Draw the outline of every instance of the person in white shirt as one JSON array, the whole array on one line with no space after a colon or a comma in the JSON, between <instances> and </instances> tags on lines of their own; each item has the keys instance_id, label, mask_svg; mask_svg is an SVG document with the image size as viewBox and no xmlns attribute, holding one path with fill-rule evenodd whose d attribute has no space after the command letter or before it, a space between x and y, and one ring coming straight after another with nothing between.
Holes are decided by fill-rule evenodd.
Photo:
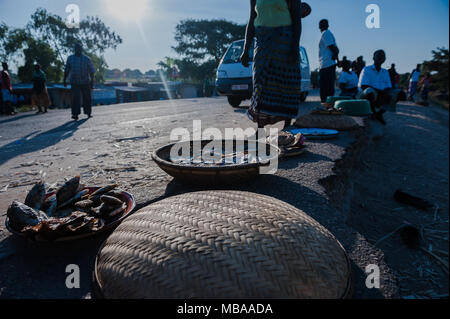
<instances>
[{"instance_id":1,"label":"person in white shirt","mask_svg":"<svg viewBox=\"0 0 450 319\"><path fill-rule=\"evenodd\" d=\"M356 73L350 70L351 64L349 60L342 60L341 64L343 71L338 81L341 92L340 96L349 96L354 98L358 92L358 81L359 81L357 76Z\"/></svg>"},{"instance_id":2,"label":"person in white shirt","mask_svg":"<svg viewBox=\"0 0 450 319\"><path fill-rule=\"evenodd\" d=\"M320 95L322 103L326 102L328 96L334 96L335 91L336 73L336 68L339 52L334 35L328 30L329 26L328 20L324 19L319 22L319 28L322 34L319 44L319 53L320 75Z\"/></svg>"},{"instance_id":3,"label":"person in white shirt","mask_svg":"<svg viewBox=\"0 0 450 319\"><path fill-rule=\"evenodd\" d=\"M394 97L391 91L392 86L389 73L386 69L382 68L382 64L386 61L386 55L383 50L379 50L374 53L374 64L364 68L360 76L359 83L359 87L363 90L359 97L361 99L366 99L370 101L371 106L374 118L380 121L381 123L386 124L384 120L383 115L386 111L380 108L385 105L397 102L396 97Z\"/></svg>"},{"instance_id":4,"label":"person in white shirt","mask_svg":"<svg viewBox=\"0 0 450 319\"><path fill-rule=\"evenodd\" d=\"M412 71L409 79L408 100L413 101L414 101L414 96L416 95L417 89L418 84L421 73L421 64L418 64L416 68Z\"/></svg>"}]
</instances>

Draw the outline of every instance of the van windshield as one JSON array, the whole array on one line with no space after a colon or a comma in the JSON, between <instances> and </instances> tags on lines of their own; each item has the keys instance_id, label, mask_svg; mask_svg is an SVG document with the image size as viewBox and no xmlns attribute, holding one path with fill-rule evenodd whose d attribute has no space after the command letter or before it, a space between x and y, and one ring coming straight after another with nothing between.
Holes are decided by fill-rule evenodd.
<instances>
[{"instance_id":1,"label":"van windshield","mask_svg":"<svg viewBox=\"0 0 450 319\"><path fill-rule=\"evenodd\" d=\"M244 41L237 41L239 42L234 42L227 51L225 55L222 63L225 64L239 63L240 61L240 57L242 54L244 46ZM254 45L253 43L249 51L250 61L251 62L253 62L253 57Z\"/></svg>"}]
</instances>

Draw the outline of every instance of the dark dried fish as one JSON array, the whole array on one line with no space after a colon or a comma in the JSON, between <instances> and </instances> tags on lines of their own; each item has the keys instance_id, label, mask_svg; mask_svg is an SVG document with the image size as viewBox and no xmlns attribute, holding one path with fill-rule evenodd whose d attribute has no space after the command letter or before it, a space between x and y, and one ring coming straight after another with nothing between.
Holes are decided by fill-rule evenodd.
<instances>
[{"instance_id":1,"label":"dark dried fish","mask_svg":"<svg viewBox=\"0 0 450 319\"><path fill-rule=\"evenodd\" d=\"M104 228L105 224L105 221L103 219L99 218L94 218L91 222L89 226L90 230L94 232L97 232Z\"/></svg>"},{"instance_id":2,"label":"dark dried fish","mask_svg":"<svg viewBox=\"0 0 450 319\"><path fill-rule=\"evenodd\" d=\"M49 217L53 217L56 211L57 207L57 202L56 195L53 195L51 196L45 200L41 208Z\"/></svg>"},{"instance_id":3,"label":"dark dried fish","mask_svg":"<svg viewBox=\"0 0 450 319\"><path fill-rule=\"evenodd\" d=\"M119 186L119 184L112 184L101 188L94 192L89 196L89 200L90 199L93 197L105 194L113 190Z\"/></svg>"},{"instance_id":4,"label":"dark dried fish","mask_svg":"<svg viewBox=\"0 0 450 319\"><path fill-rule=\"evenodd\" d=\"M70 206L71 205L76 202L77 202L82 199L82 197L89 193L89 191L87 190L81 190L81 191L77 193L71 198L64 203L63 202L60 206L58 203L58 209Z\"/></svg>"},{"instance_id":5,"label":"dark dried fish","mask_svg":"<svg viewBox=\"0 0 450 319\"><path fill-rule=\"evenodd\" d=\"M45 198L45 184L42 180L40 182L34 185L34 186L27 195L25 201L25 205L26 205L36 210L40 210Z\"/></svg>"},{"instance_id":6,"label":"dark dried fish","mask_svg":"<svg viewBox=\"0 0 450 319\"><path fill-rule=\"evenodd\" d=\"M126 207L125 203L123 206L114 210L109 213L108 212L108 217L110 218L115 217L120 214L124 211L125 211Z\"/></svg>"},{"instance_id":7,"label":"dark dried fish","mask_svg":"<svg viewBox=\"0 0 450 319\"><path fill-rule=\"evenodd\" d=\"M94 201L90 200L86 199L88 200L84 200L76 202L74 206L75 206L76 209L83 210L89 210L94 207Z\"/></svg>"},{"instance_id":8,"label":"dark dried fish","mask_svg":"<svg viewBox=\"0 0 450 319\"><path fill-rule=\"evenodd\" d=\"M102 202L103 203L108 206L114 208L114 209L122 206L124 203L123 201L115 197L106 195L102 195L100 198Z\"/></svg>"},{"instance_id":9,"label":"dark dried fish","mask_svg":"<svg viewBox=\"0 0 450 319\"><path fill-rule=\"evenodd\" d=\"M9 223L12 228L20 231L24 228L28 226L35 226L44 220L48 219L45 213L37 211L30 207L19 202L15 201L10 205L7 211L7 216L9 219Z\"/></svg>"},{"instance_id":10,"label":"dark dried fish","mask_svg":"<svg viewBox=\"0 0 450 319\"><path fill-rule=\"evenodd\" d=\"M65 203L75 196L80 185L80 175L79 175L67 181L63 186L62 186L57 190L56 195L58 206Z\"/></svg>"}]
</instances>

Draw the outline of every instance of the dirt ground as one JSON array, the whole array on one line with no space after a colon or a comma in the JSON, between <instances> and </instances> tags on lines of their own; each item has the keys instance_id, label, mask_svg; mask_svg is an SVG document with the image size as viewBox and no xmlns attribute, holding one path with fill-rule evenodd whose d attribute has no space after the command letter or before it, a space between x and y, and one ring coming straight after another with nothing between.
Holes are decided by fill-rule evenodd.
<instances>
[{"instance_id":1,"label":"dirt ground","mask_svg":"<svg viewBox=\"0 0 450 319\"><path fill-rule=\"evenodd\" d=\"M405 222L412 224L422 231L424 239L421 245L448 262L449 242L449 202L449 112L435 107L423 107L407 103L400 105L397 114L388 114L388 124L385 130L385 136L381 139L369 144L362 156L363 160L352 173L353 190L347 223L373 243L394 230ZM422 251L409 249L402 241L397 233L379 244L387 264L394 271L401 298L431 298L448 297L449 276L439 262ZM395 201L393 195L397 189L427 200L437 207L424 212L411 206L406 206Z\"/></svg>"}]
</instances>

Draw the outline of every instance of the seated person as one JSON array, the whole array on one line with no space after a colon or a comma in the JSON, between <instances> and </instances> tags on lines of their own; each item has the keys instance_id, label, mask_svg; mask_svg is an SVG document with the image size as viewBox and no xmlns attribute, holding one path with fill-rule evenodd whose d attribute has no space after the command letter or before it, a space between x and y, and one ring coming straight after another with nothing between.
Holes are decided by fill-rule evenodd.
<instances>
[{"instance_id":1,"label":"seated person","mask_svg":"<svg viewBox=\"0 0 450 319\"><path fill-rule=\"evenodd\" d=\"M393 95L398 94L397 90L392 90L392 86L389 73L387 70L382 68L382 64L386 61L386 56L384 50L379 50L374 53L374 64L364 68L360 76L359 82L359 86L362 90L358 98L362 99L366 99L370 102L374 118L384 124L386 124L382 115L387 111L381 109L382 106L397 103L397 98Z\"/></svg>"},{"instance_id":2,"label":"seated person","mask_svg":"<svg viewBox=\"0 0 450 319\"><path fill-rule=\"evenodd\" d=\"M351 64L349 60L342 60L341 64L343 71L338 81L341 92L340 96L349 96L353 98L355 98L355 97L358 92L358 78L355 72L354 72L350 70Z\"/></svg>"}]
</instances>

